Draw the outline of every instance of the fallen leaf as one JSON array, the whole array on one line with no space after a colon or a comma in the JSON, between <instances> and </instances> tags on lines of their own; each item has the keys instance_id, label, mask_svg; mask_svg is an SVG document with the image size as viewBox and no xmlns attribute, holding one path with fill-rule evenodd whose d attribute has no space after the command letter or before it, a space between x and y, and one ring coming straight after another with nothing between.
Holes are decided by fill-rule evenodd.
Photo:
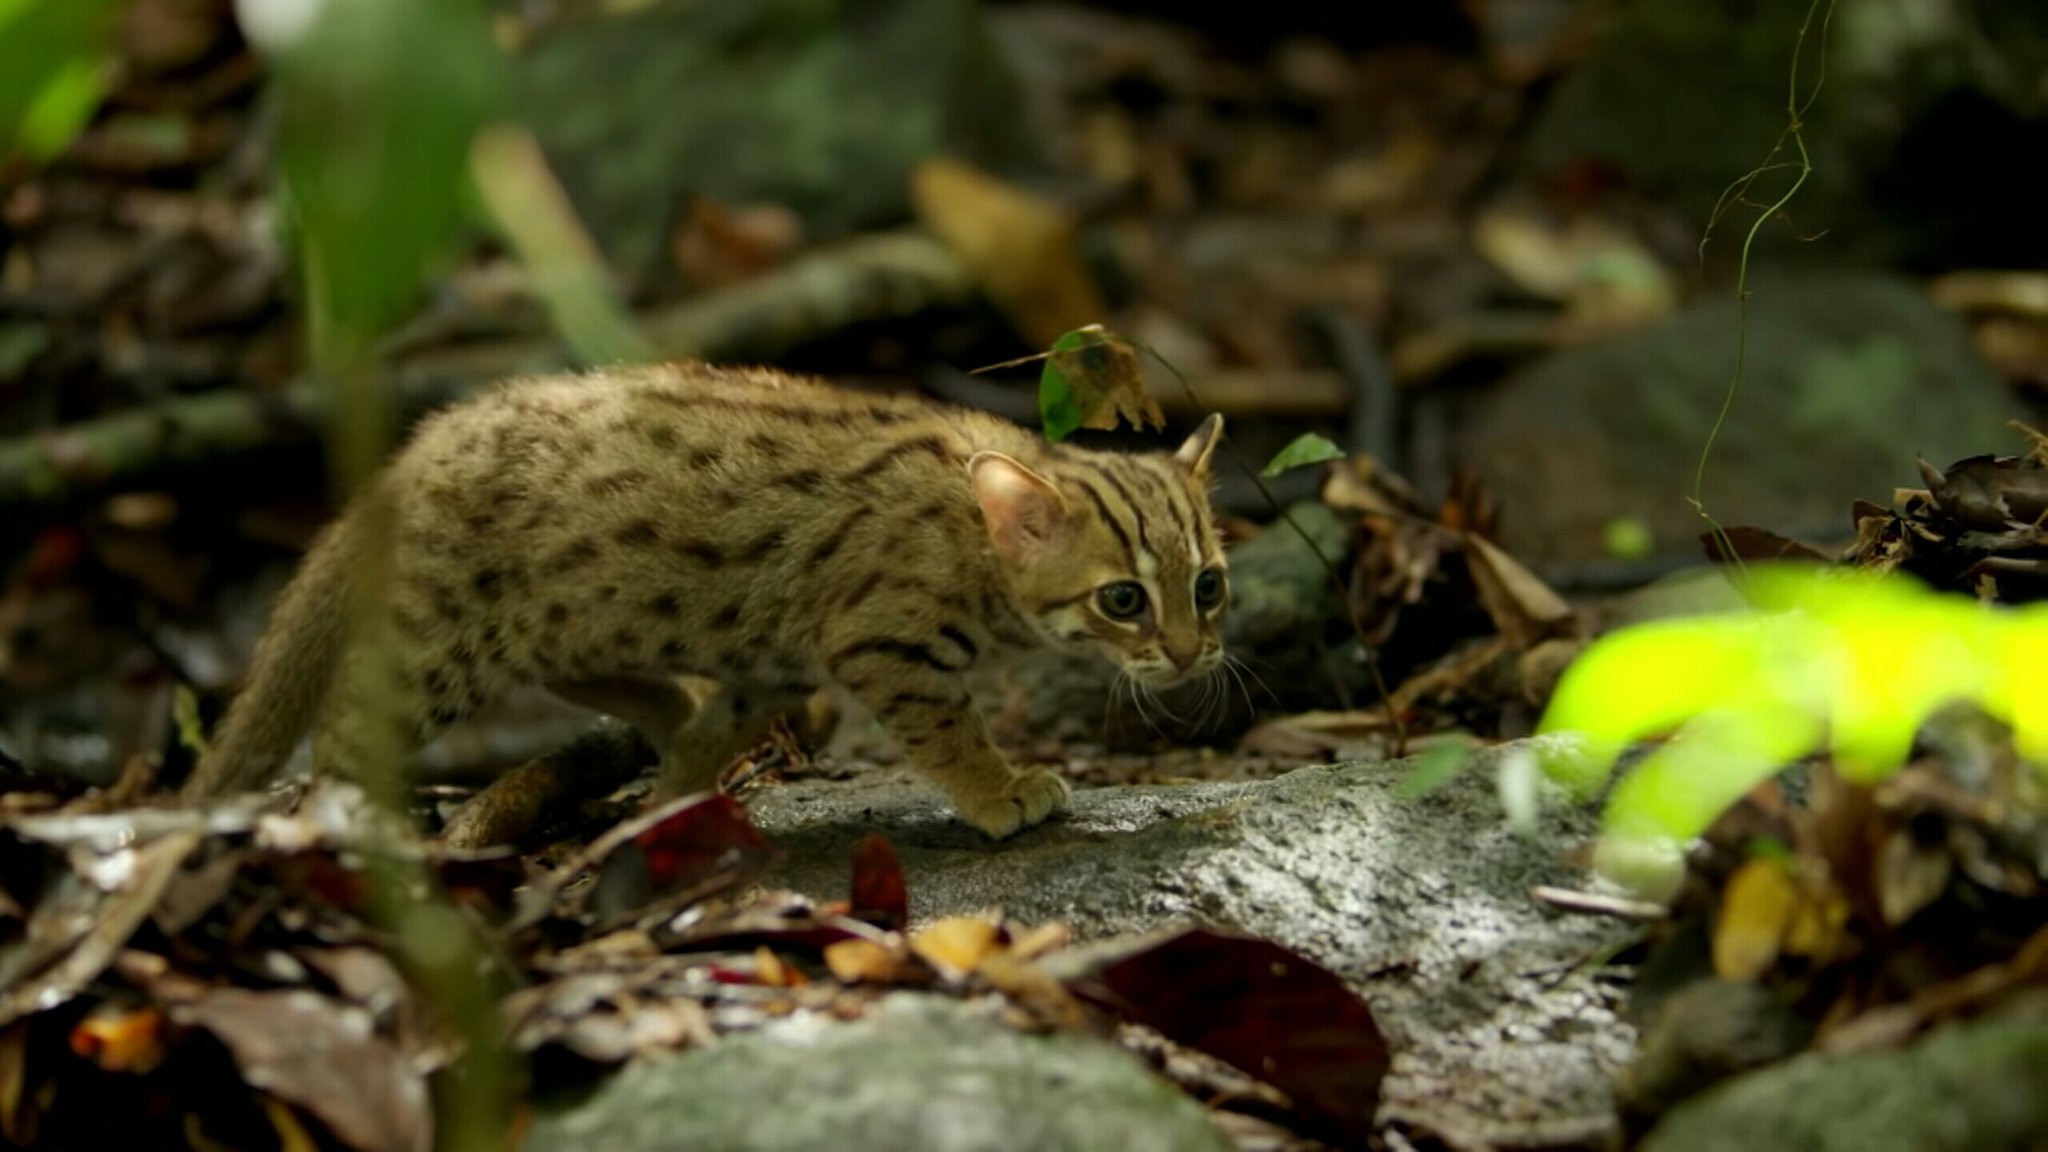
<instances>
[{"instance_id":1,"label":"fallen leaf","mask_svg":"<svg viewBox=\"0 0 2048 1152\"><path fill-rule=\"evenodd\" d=\"M766 986L788 988L808 983L802 972L785 962L772 950L765 945L759 945L755 949L756 982Z\"/></svg>"},{"instance_id":2,"label":"fallen leaf","mask_svg":"<svg viewBox=\"0 0 2048 1152\"><path fill-rule=\"evenodd\" d=\"M1135 427L1158 429L1164 427L1164 414L1158 403L1145 391L1137 352L1121 338L1096 323L1061 335L1046 355L1040 382L1040 410L1043 433L1049 441L1058 441L1080 428L1112 430L1122 423Z\"/></svg>"},{"instance_id":3,"label":"fallen leaf","mask_svg":"<svg viewBox=\"0 0 2048 1152\"><path fill-rule=\"evenodd\" d=\"M1946 888L1953 871L1953 859L1943 845L1921 846L1909 829L1900 828L1888 835L1878 853L1876 887L1885 923L1895 927L1904 923L1921 910L1934 902Z\"/></svg>"},{"instance_id":4,"label":"fallen leaf","mask_svg":"<svg viewBox=\"0 0 2048 1152\"><path fill-rule=\"evenodd\" d=\"M1479 535L1468 533L1463 536L1464 552L1482 605L1500 633L1517 649L1528 647L1537 640L1569 633L1575 626L1576 617L1569 605L1542 581L1503 550Z\"/></svg>"},{"instance_id":5,"label":"fallen leaf","mask_svg":"<svg viewBox=\"0 0 2048 1152\"><path fill-rule=\"evenodd\" d=\"M595 881L580 894L606 926L663 898L705 895L736 882L740 876L773 856L773 850L747 819L743 808L731 797L716 793L682 797L606 831L585 850L532 888L515 928L548 915L558 895L589 869L596 872Z\"/></svg>"},{"instance_id":6,"label":"fallen leaf","mask_svg":"<svg viewBox=\"0 0 2048 1152\"><path fill-rule=\"evenodd\" d=\"M840 981L851 984L868 983L885 984L901 982L907 971L906 958L902 952L879 941L855 938L828 944L823 951L823 959L829 971Z\"/></svg>"},{"instance_id":7,"label":"fallen leaf","mask_svg":"<svg viewBox=\"0 0 2048 1152\"><path fill-rule=\"evenodd\" d=\"M1728 527L1718 533L1711 531L1701 533L1699 540L1709 560L1724 564L1738 562L1751 564L1785 560L1826 564L1832 562L1827 556L1807 545L1764 529L1744 526Z\"/></svg>"},{"instance_id":8,"label":"fallen leaf","mask_svg":"<svg viewBox=\"0 0 2048 1152\"><path fill-rule=\"evenodd\" d=\"M924 162L911 172L912 197L919 220L957 256L993 302L1032 346L1048 346L1067 332L1097 321L1108 311L1080 259L1073 219L1061 208L959 161L942 158Z\"/></svg>"},{"instance_id":9,"label":"fallen leaf","mask_svg":"<svg viewBox=\"0 0 2048 1152\"><path fill-rule=\"evenodd\" d=\"M1285 1092L1302 1115L1349 1144L1363 1145L1373 1133L1380 1086L1391 1060L1370 1008L1331 972L1271 941L1193 928L1113 961L1069 985L1076 993L1188 1047L1204 1051Z\"/></svg>"},{"instance_id":10,"label":"fallen leaf","mask_svg":"<svg viewBox=\"0 0 2048 1152\"><path fill-rule=\"evenodd\" d=\"M427 1152L433 1142L433 1116L425 1079L392 1043L374 1032L367 1013L305 990L259 991L225 987L213 989L195 1002L171 1006L174 1021L207 1030L226 1046L248 1084L312 1113L347 1147L382 1152Z\"/></svg>"},{"instance_id":11,"label":"fallen leaf","mask_svg":"<svg viewBox=\"0 0 2048 1152\"><path fill-rule=\"evenodd\" d=\"M170 833L133 848L123 848L95 860L99 876L113 879L114 891L103 892L81 872L67 872L37 906L23 939L14 943L34 951L32 975L17 979L0 994L0 1026L68 1001L102 973L155 908L180 866L203 839L197 830Z\"/></svg>"},{"instance_id":12,"label":"fallen leaf","mask_svg":"<svg viewBox=\"0 0 2048 1152\"><path fill-rule=\"evenodd\" d=\"M69 1037L72 1052L109 1072L147 1073L156 1067L166 1054L166 1020L161 1010L153 1006L121 1007L101 1005L74 1026Z\"/></svg>"},{"instance_id":13,"label":"fallen leaf","mask_svg":"<svg viewBox=\"0 0 2048 1152\"><path fill-rule=\"evenodd\" d=\"M909 912L907 888L901 864L888 838L879 832L862 839L854 850L849 915L887 930L899 931L908 924Z\"/></svg>"},{"instance_id":14,"label":"fallen leaf","mask_svg":"<svg viewBox=\"0 0 2048 1152\"><path fill-rule=\"evenodd\" d=\"M973 972L985 957L997 947L1001 926L992 920L973 917L951 917L936 921L912 936L909 943L912 952L943 973L957 978Z\"/></svg>"},{"instance_id":15,"label":"fallen leaf","mask_svg":"<svg viewBox=\"0 0 2048 1152\"><path fill-rule=\"evenodd\" d=\"M1755 982L1777 962L1800 896L1784 864L1774 857L1754 857L1744 862L1729 879L1723 891L1712 942L1713 969L1721 979L1738 982Z\"/></svg>"}]
</instances>

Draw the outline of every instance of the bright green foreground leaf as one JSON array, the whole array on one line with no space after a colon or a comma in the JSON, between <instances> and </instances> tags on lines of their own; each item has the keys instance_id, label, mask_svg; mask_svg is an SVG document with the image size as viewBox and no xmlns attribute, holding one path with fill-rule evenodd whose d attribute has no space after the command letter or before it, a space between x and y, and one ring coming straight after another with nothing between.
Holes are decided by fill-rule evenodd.
<instances>
[{"instance_id":1,"label":"bright green foreground leaf","mask_svg":"<svg viewBox=\"0 0 2048 1152\"><path fill-rule=\"evenodd\" d=\"M1596 791L1626 747L1651 736L1675 734L1617 786L1608 803L1600 862L1604 871L1646 889L1668 884L1682 843L1697 836L1753 786L1805 755L1826 749L1845 778L1869 782L1902 767L1917 732L1938 709L1969 700L2013 727L2019 753L2037 765L2048 763L2048 679L2037 672L2048 645L2048 605L2006 610L1930 591L1915 581L1794 565L1755 568L1750 593L1759 610L1658 621L1620 630L1595 643L1563 676L1539 731L1576 733L1576 746L1551 746L1544 770L1582 795Z\"/></svg>"},{"instance_id":2,"label":"bright green foreground leaf","mask_svg":"<svg viewBox=\"0 0 2048 1152\"><path fill-rule=\"evenodd\" d=\"M0 0L0 160L22 153L40 161L61 152L90 120L103 95L106 73L104 54L112 7L108 0Z\"/></svg>"},{"instance_id":3,"label":"bright green foreground leaf","mask_svg":"<svg viewBox=\"0 0 2048 1152\"><path fill-rule=\"evenodd\" d=\"M352 0L322 5L308 27L282 30L267 47L280 95L279 159L300 236L310 291L328 335L344 344L366 341L413 303L427 266L444 252L462 218L470 142L498 95L500 60L478 0Z\"/></svg>"},{"instance_id":4,"label":"bright green foreground leaf","mask_svg":"<svg viewBox=\"0 0 2048 1152\"><path fill-rule=\"evenodd\" d=\"M1315 433L1306 433L1295 439L1278 452L1261 471L1262 478L1271 478L1289 470L1309 465L1342 458L1345 454L1334 443Z\"/></svg>"}]
</instances>

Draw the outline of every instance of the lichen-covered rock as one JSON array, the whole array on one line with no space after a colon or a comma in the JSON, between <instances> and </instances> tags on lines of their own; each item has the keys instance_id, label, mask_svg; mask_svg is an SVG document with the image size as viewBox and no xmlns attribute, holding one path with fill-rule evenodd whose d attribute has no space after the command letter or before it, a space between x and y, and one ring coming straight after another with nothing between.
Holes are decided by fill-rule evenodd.
<instances>
[{"instance_id":1,"label":"lichen-covered rock","mask_svg":"<svg viewBox=\"0 0 2048 1152\"><path fill-rule=\"evenodd\" d=\"M540 1116L524 1146L531 1152L658 1152L714 1148L724 1152L1009 1152L1018 1148L1041 1152L1223 1152L1232 1147L1197 1104L1113 1044L1076 1036L1032 1036L1005 1027L945 998L905 993L885 1001L885 1009L852 1024L802 1016L669 1059L630 1066L587 1099Z\"/></svg>"},{"instance_id":2,"label":"lichen-covered rock","mask_svg":"<svg viewBox=\"0 0 2048 1152\"><path fill-rule=\"evenodd\" d=\"M908 213L908 170L918 161L945 153L999 166L1029 152L1012 77L982 25L980 6L970 0L906 0L877 6L838 0L700 0L665 3L545 29L513 63L521 114L537 133L579 210L615 268L644 273L666 258L665 230L686 198L700 193L728 202L767 201L796 210L815 236L828 237Z\"/></svg>"},{"instance_id":3,"label":"lichen-covered rock","mask_svg":"<svg viewBox=\"0 0 2048 1152\"><path fill-rule=\"evenodd\" d=\"M1983 362L1961 322L1936 308L1914 282L1866 274L1773 272L1752 282L1745 377L1709 460L1707 506L1722 524L1760 526L1793 535L1832 530L1847 535L1853 500L1889 501L1895 486L1920 486L1916 454L1940 466L1973 454L2016 452L2023 446L2006 422L2024 412ZM1740 328L1737 301L1719 298L1695 306L1660 324L1557 353L1477 400L1458 436L1458 453L1504 501L1503 542L1519 559L1536 562L1583 561L1602 557L1607 523L1623 515L1643 521L1660 549L1696 555L1704 523L1689 504L1697 455L1715 425L1728 387Z\"/></svg>"},{"instance_id":4,"label":"lichen-covered rock","mask_svg":"<svg viewBox=\"0 0 2048 1152\"><path fill-rule=\"evenodd\" d=\"M1641 1152L1744 1152L1765 1148L1803 1149L1812 1152L2010 1152L2048 1147L2048 1023L1999 1021L1943 1029L1906 1050L1839 1058L1808 1055L1745 1075L1675 1108L1640 1146Z\"/></svg>"}]
</instances>

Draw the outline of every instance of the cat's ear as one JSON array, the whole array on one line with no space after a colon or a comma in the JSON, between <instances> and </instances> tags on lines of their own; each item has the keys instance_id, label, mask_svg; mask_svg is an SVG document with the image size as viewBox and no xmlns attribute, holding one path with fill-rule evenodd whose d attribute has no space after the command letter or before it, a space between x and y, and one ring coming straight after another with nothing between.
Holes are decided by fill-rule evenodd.
<instances>
[{"instance_id":1,"label":"cat's ear","mask_svg":"<svg viewBox=\"0 0 2048 1152\"><path fill-rule=\"evenodd\" d=\"M1175 460L1197 477L1207 477L1212 453L1222 434L1223 422L1221 414L1210 414L1173 455Z\"/></svg>"},{"instance_id":2,"label":"cat's ear","mask_svg":"<svg viewBox=\"0 0 2048 1152\"><path fill-rule=\"evenodd\" d=\"M1068 513L1062 495L1052 483L1009 456L995 451L980 451L970 458L967 467L991 539L1001 555L1017 561L1061 537Z\"/></svg>"}]
</instances>

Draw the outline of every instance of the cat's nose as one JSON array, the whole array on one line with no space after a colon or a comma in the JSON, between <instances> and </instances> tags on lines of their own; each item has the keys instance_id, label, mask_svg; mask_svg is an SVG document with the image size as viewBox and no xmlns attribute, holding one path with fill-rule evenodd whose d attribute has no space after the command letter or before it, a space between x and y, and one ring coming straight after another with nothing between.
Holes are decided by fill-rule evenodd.
<instances>
[{"instance_id":1,"label":"cat's nose","mask_svg":"<svg viewBox=\"0 0 2048 1152\"><path fill-rule=\"evenodd\" d=\"M1177 671L1185 672L1196 662L1200 654L1200 646L1198 642L1183 649L1169 643L1163 645L1165 653L1174 665Z\"/></svg>"}]
</instances>

